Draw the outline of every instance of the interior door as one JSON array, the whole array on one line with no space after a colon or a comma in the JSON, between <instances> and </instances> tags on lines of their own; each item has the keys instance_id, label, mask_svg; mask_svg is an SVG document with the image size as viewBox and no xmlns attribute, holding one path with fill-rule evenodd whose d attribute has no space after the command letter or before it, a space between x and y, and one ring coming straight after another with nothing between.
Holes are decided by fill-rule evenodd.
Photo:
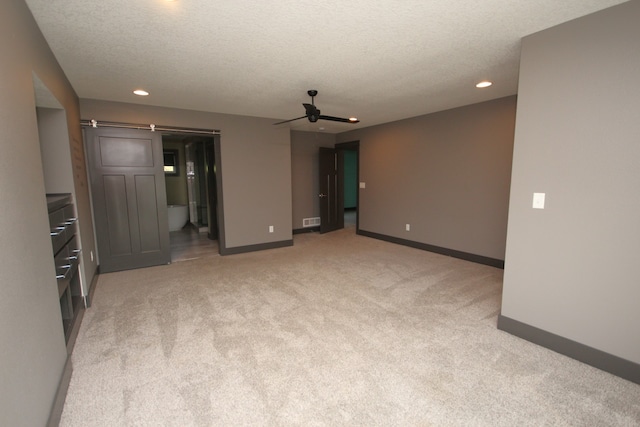
<instances>
[{"instance_id":1,"label":"interior door","mask_svg":"<svg viewBox=\"0 0 640 427\"><path fill-rule=\"evenodd\" d=\"M166 191L163 166L162 135L151 131L109 128L86 128L86 149L89 165L96 234L100 268L102 273L170 263L169 237L166 202Z\"/></svg>"},{"instance_id":2,"label":"interior door","mask_svg":"<svg viewBox=\"0 0 640 427\"><path fill-rule=\"evenodd\" d=\"M319 152L319 187L320 209L320 233L324 233L344 228L344 191L340 176L343 160L341 154L338 150L331 148L320 147Z\"/></svg>"}]
</instances>

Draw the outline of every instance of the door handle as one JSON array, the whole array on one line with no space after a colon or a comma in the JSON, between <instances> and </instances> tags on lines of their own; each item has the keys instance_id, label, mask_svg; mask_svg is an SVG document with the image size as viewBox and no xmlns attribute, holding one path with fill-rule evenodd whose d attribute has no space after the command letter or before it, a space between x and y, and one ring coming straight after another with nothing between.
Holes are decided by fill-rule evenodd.
<instances>
[{"instance_id":1,"label":"door handle","mask_svg":"<svg viewBox=\"0 0 640 427\"><path fill-rule=\"evenodd\" d=\"M64 232L66 228L66 226L60 226L56 227L50 231L50 236L58 236ZM53 231L53 230L57 230L58 231Z\"/></svg>"},{"instance_id":2,"label":"door handle","mask_svg":"<svg viewBox=\"0 0 640 427\"><path fill-rule=\"evenodd\" d=\"M321 198L327 197L328 196L322 193L320 193L318 197Z\"/></svg>"},{"instance_id":3,"label":"door handle","mask_svg":"<svg viewBox=\"0 0 640 427\"><path fill-rule=\"evenodd\" d=\"M56 279L58 280L67 278L67 276L71 270L72 266L70 265L61 265L63 266L59 266L58 268L67 270L63 273L65 274L56 274Z\"/></svg>"}]
</instances>

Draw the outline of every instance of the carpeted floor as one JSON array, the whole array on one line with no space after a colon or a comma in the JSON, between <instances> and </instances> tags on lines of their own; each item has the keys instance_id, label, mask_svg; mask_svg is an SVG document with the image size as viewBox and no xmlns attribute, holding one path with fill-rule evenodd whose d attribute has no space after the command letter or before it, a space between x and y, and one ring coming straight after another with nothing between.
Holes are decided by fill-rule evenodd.
<instances>
[{"instance_id":1,"label":"carpeted floor","mask_svg":"<svg viewBox=\"0 0 640 427\"><path fill-rule=\"evenodd\" d=\"M352 228L324 235L314 233L295 235L293 247L225 257L213 256L158 267L100 275L92 306L85 314L73 355L73 374L62 418L61 426L337 426L341 425L384 426L636 426L640 424L640 386L527 342L495 329L500 306L502 270L355 235Z\"/></svg>"}]
</instances>

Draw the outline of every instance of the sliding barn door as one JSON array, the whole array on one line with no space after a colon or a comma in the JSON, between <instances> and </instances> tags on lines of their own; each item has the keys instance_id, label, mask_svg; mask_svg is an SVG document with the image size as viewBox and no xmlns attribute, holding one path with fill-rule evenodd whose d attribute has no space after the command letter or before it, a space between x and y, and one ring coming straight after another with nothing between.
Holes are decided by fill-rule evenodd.
<instances>
[{"instance_id":1,"label":"sliding barn door","mask_svg":"<svg viewBox=\"0 0 640 427\"><path fill-rule=\"evenodd\" d=\"M100 271L107 272L145 267L170 263L170 257L163 155L161 135L152 131L109 128L85 128L86 148L91 179L91 192L93 202Z\"/></svg>"}]
</instances>

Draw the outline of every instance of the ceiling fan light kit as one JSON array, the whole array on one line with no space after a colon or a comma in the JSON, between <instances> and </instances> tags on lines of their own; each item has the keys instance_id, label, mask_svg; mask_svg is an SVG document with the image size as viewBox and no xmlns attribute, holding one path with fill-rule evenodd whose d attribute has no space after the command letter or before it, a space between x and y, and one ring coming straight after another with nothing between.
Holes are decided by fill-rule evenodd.
<instances>
[{"instance_id":1,"label":"ceiling fan light kit","mask_svg":"<svg viewBox=\"0 0 640 427\"><path fill-rule=\"evenodd\" d=\"M277 122L272 125L277 125L290 122L297 120L302 119L306 117L310 122L314 123L320 120L324 120L340 122L347 123L358 123L359 121L356 117L344 118L332 116L322 115L320 110L315 106L314 102L314 98L318 92L317 90L308 90L307 92L311 99L311 104L303 103L306 113L304 116L298 117L293 119Z\"/></svg>"}]
</instances>

